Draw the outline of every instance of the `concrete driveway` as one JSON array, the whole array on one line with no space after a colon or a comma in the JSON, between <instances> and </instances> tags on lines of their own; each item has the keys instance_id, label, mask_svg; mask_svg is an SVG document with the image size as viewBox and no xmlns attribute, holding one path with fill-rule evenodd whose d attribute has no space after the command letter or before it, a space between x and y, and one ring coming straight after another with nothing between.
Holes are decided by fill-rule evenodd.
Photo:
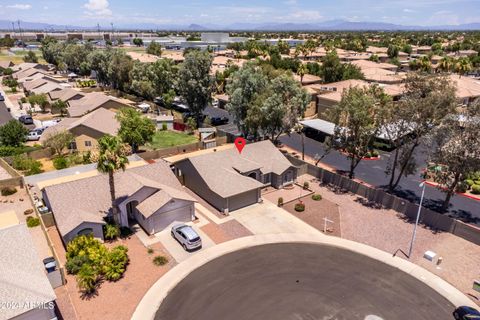
<instances>
[{"instance_id":1,"label":"concrete driveway","mask_svg":"<svg viewBox=\"0 0 480 320\"><path fill-rule=\"evenodd\" d=\"M314 234L322 234L318 230L314 228L267 200L262 203L256 204L235 211L229 214L254 234L270 234L291 233Z\"/></svg>"}]
</instances>

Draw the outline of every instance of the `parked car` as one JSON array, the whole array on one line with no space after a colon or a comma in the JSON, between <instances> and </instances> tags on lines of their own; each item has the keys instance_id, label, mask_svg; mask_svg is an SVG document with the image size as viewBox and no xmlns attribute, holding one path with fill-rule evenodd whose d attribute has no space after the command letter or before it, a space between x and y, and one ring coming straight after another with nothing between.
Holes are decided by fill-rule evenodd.
<instances>
[{"instance_id":1,"label":"parked car","mask_svg":"<svg viewBox=\"0 0 480 320\"><path fill-rule=\"evenodd\" d=\"M1 93L0 95L0 101L5 101L5 99L3 95Z\"/></svg>"},{"instance_id":2,"label":"parked car","mask_svg":"<svg viewBox=\"0 0 480 320\"><path fill-rule=\"evenodd\" d=\"M477 310L473 308L466 306L459 306L453 313L453 315L456 320L469 320L480 319L480 312Z\"/></svg>"},{"instance_id":3,"label":"parked car","mask_svg":"<svg viewBox=\"0 0 480 320\"><path fill-rule=\"evenodd\" d=\"M230 121L229 120L227 117L211 117L210 119L211 125L216 126L226 124Z\"/></svg>"},{"instance_id":4,"label":"parked car","mask_svg":"<svg viewBox=\"0 0 480 320\"><path fill-rule=\"evenodd\" d=\"M27 140L30 141L38 141L40 139L42 132L41 132L37 130L30 130L27 136Z\"/></svg>"},{"instance_id":5,"label":"parked car","mask_svg":"<svg viewBox=\"0 0 480 320\"><path fill-rule=\"evenodd\" d=\"M187 251L203 247L202 246L202 242L200 237L194 229L190 226L183 224L179 224L181 225L176 225L172 227L171 232L172 237L178 241L186 251Z\"/></svg>"},{"instance_id":6,"label":"parked car","mask_svg":"<svg viewBox=\"0 0 480 320\"><path fill-rule=\"evenodd\" d=\"M33 123L33 118L29 115L24 115L20 116L18 120L22 123L25 124L33 124L34 122Z\"/></svg>"}]
</instances>

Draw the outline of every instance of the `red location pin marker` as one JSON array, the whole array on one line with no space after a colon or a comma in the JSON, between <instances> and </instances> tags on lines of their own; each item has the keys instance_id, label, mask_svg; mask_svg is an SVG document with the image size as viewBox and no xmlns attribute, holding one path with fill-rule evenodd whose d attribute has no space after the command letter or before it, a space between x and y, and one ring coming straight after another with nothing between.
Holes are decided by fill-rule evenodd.
<instances>
[{"instance_id":1,"label":"red location pin marker","mask_svg":"<svg viewBox=\"0 0 480 320\"><path fill-rule=\"evenodd\" d=\"M241 153L246 144L246 140L245 139L241 137L237 137L234 142L234 143L236 147L239 152L240 153Z\"/></svg>"}]
</instances>

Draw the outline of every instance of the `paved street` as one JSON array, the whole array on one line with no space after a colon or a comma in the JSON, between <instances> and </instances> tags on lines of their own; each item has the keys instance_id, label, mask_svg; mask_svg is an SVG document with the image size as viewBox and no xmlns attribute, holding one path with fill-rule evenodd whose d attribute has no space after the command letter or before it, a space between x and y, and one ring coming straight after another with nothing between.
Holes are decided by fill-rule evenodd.
<instances>
[{"instance_id":1,"label":"paved street","mask_svg":"<svg viewBox=\"0 0 480 320\"><path fill-rule=\"evenodd\" d=\"M385 171L390 154L382 151L380 160L370 161L362 161L358 166L356 170L356 178L360 179L372 185L379 187L388 185L388 178L385 173ZM423 147L419 147L415 155L416 159L419 164L416 174L407 177L403 177L398 188L397 195L418 202L421 194L421 190L418 186L421 181L420 170L425 167L427 156L427 150ZM478 201L457 195L452 199L449 213L455 217L464 218L467 222L480 223L480 201ZM337 170L349 171L349 161L346 156L336 151L332 150L321 162L325 164L337 169ZM434 209L438 209L443 201L445 194L433 187L427 185L425 195L424 206ZM305 154L313 158L317 154L322 155L324 150L323 144L315 140L305 137ZM301 136L293 133L290 137L285 135L280 137L280 141L287 146L296 150L301 154Z\"/></svg>"},{"instance_id":2,"label":"paved street","mask_svg":"<svg viewBox=\"0 0 480 320\"><path fill-rule=\"evenodd\" d=\"M401 320L408 319L452 319L453 305L429 287L405 273L397 269L357 253L330 246L298 243L296 244L272 244L248 248L225 255L202 266L191 273L170 292L160 307L155 318L172 320L179 319L195 319L199 320L222 319L293 319L356 319L360 320L369 319Z\"/></svg>"}]
</instances>

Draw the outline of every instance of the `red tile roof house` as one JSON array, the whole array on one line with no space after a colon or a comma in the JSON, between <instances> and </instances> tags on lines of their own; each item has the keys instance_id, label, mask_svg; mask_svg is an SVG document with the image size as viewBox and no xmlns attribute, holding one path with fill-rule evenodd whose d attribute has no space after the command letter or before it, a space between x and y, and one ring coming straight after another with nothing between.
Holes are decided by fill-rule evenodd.
<instances>
[{"instance_id":1,"label":"red tile roof house","mask_svg":"<svg viewBox=\"0 0 480 320\"><path fill-rule=\"evenodd\" d=\"M116 202L120 210L120 225L129 227L129 221L136 220L149 235L162 231L173 223L190 221L195 219L194 203L195 199L186 192L173 173L169 165L163 161L159 161L154 164L128 169L124 172L115 173ZM96 176L45 187L42 191L44 201L53 213L57 227L65 245L75 237L82 234L93 234L95 238L103 240L103 228L106 216L111 216L111 203L108 179L106 173Z\"/></svg>"}]
</instances>

